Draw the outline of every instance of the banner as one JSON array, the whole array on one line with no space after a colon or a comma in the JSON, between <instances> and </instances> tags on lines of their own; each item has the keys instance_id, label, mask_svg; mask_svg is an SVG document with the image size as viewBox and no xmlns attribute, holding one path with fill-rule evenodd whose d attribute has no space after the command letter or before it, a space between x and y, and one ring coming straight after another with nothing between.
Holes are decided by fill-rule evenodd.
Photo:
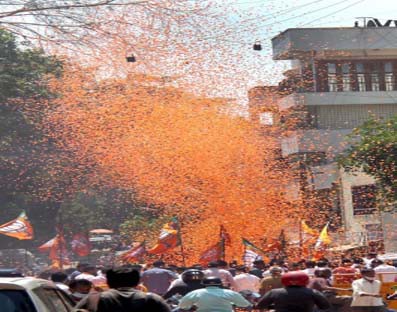
<instances>
[{"instance_id":1,"label":"banner","mask_svg":"<svg viewBox=\"0 0 397 312\"><path fill-rule=\"evenodd\" d=\"M146 253L147 253L145 245L145 242L142 242L137 245L132 247L132 248L121 255L120 258L123 262L130 263L135 263L140 262Z\"/></svg>"},{"instance_id":2,"label":"banner","mask_svg":"<svg viewBox=\"0 0 397 312\"><path fill-rule=\"evenodd\" d=\"M156 245L147 251L148 253L153 254L161 254L166 252L180 245L181 241L180 239L179 226L178 220L175 216L170 222L165 224L162 229Z\"/></svg>"},{"instance_id":3,"label":"banner","mask_svg":"<svg viewBox=\"0 0 397 312\"><path fill-rule=\"evenodd\" d=\"M77 255L81 257L87 256L90 254L91 248L91 244L89 240L89 238L87 234L79 233L75 234L74 233L71 243L71 248L73 252Z\"/></svg>"},{"instance_id":4,"label":"banner","mask_svg":"<svg viewBox=\"0 0 397 312\"><path fill-rule=\"evenodd\" d=\"M33 229L27 217L25 212L22 212L17 218L2 225L0 225L0 234L2 234L19 239L20 240L29 240L33 239Z\"/></svg>"}]
</instances>

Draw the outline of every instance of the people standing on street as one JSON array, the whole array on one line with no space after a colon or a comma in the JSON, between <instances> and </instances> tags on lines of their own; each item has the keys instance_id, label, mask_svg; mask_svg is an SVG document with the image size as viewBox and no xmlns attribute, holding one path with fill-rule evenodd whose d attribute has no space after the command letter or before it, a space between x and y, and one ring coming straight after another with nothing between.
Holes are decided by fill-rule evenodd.
<instances>
[{"instance_id":1,"label":"people standing on street","mask_svg":"<svg viewBox=\"0 0 397 312\"><path fill-rule=\"evenodd\" d=\"M137 312L170 312L170 308L160 296L152 293L145 293L136 289L140 279L139 272L128 267L118 267L120 268L111 269L106 272L107 281L110 289L103 292L92 293L78 303L76 307L78 309L85 309L91 312L128 312L132 311Z\"/></svg>"}]
</instances>

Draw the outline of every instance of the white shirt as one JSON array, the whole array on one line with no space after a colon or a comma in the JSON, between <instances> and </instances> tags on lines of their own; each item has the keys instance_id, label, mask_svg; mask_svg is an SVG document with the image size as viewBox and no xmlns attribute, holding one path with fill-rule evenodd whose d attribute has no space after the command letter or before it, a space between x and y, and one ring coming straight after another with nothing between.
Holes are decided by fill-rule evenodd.
<instances>
[{"instance_id":1,"label":"white shirt","mask_svg":"<svg viewBox=\"0 0 397 312\"><path fill-rule=\"evenodd\" d=\"M381 282L375 279L372 283L362 278L357 280L352 283L353 293L351 306L363 306L370 307L383 306L382 298L378 298L369 296L360 296L360 294L365 293L380 294Z\"/></svg>"},{"instance_id":2,"label":"white shirt","mask_svg":"<svg viewBox=\"0 0 397 312\"><path fill-rule=\"evenodd\" d=\"M86 273L82 273L75 277L75 280L79 280L84 279L89 281L95 286L102 286L107 283L106 277L101 275L97 276L95 276L91 274Z\"/></svg>"},{"instance_id":3,"label":"white shirt","mask_svg":"<svg viewBox=\"0 0 397 312\"><path fill-rule=\"evenodd\" d=\"M243 273L241 274L235 275L234 280L236 284L236 289L234 290L238 292L244 290L249 290L253 292L258 292L260 284L260 280L257 276L247 273Z\"/></svg>"},{"instance_id":4,"label":"white shirt","mask_svg":"<svg viewBox=\"0 0 397 312\"><path fill-rule=\"evenodd\" d=\"M397 277L397 268L393 266L386 264L382 264L374 268L374 272L375 271L377 275L381 275L381 280L384 282L394 282L396 277ZM383 273L389 273L387 274L381 274ZM395 273L396 274L391 274L391 273Z\"/></svg>"},{"instance_id":5,"label":"white shirt","mask_svg":"<svg viewBox=\"0 0 397 312\"><path fill-rule=\"evenodd\" d=\"M212 277L212 276L220 278L222 280L223 286L228 287L230 286L230 288L235 289L236 287L233 277L229 271L223 269L213 268L208 268L208 269L204 271L205 278L206 277Z\"/></svg>"}]
</instances>

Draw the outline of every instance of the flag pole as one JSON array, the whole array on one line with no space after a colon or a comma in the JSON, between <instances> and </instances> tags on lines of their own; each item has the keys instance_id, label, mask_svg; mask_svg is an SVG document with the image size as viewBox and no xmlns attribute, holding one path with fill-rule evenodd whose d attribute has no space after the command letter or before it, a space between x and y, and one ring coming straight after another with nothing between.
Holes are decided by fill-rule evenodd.
<instances>
[{"instance_id":1,"label":"flag pole","mask_svg":"<svg viewBox=\"0 0 397 312\"><path fill-rule=\"evenodd\" d=\"M221 251L221 260L225 261L225 255L226 257L225 253L226 251L225 244L225 239L223 233L223 228L221 224L220 226L220 235L219 233L220 237Z\"/></svg>"},{"instance_id":2,"label":"flag pole","mask_svg":"<svg viewBox=\"0 0 397 312\"><path fill-rule=\"evenodd\" d=\"M180 244L180 248L182 256L182 262L184 267L186 267L186 263L184 247L183 243L181 230L182 226L182 224L178 217L177 219L179 221L177 222L178 226L178 237Z\"/></svg>"},{"instance_id":3,"label":"flag pole","mask_svg":"<svg viewBox=\"0 0 397 312\"><path fill-rule=\"evenodd\" d=\"M299 224L299 249L300 259L302 259L303 255L303 234L302 221L304 220L300 219Z\"/></svg>"}]
</instances>

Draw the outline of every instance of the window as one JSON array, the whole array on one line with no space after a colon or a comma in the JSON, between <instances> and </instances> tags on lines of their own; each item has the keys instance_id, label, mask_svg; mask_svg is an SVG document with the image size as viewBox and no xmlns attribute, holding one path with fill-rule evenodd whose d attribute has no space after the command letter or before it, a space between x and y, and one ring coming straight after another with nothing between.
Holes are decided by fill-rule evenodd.
<instances>
[{"instance_id":1,"label":"window","mask_svg":"<svg viewBox=\"0 0 397 312\"><path fill-rule=\"evenodd\" d=\"M273 113L271 112L264 112L259 115L261 125L265 125L269 126L273 125L274 122L273 117Z\"/></svg>"},{"instance_id":2,"label":"window","mask_svg":"<svg viewBox=\"0 0 397 312\"><path fill-rule=\"evenodd\" d=\"M353 215L365 215L372 214L376 212L376 189L375 185L364 185L360 186L356 186L352 187Z\"/></svg>"},{"instance_id":3,"label":"window","mask_svg":"<svg viewBox=\"0 0 397 312\"><path fill-rule=\"evenodd\" d=\"M0 294L1 312L13 312L17 311L32 312L36 311L28 295L25 291L17 290L0 290Z\"/></svg>"},{"instance_id":4,"label":"window","mask_svg":"<svg viewBox=\"0 0 397 312\"><path fill-rule=\"evenodd\" d=\"M367 234L367 240L370 241L375 241L382 240L383 238L383 230L381 224L366 224L365 227Z\"/></svg>"},{"instance_id":5,"label":"window","mask_svg":"<svg viewBox=\"0 0 397 312\"><path fill-rule=\"evenodd\" d=\"M358 91L366 91L366 81L365 77L364 64L362 63L356 63L357 82L357 84Z\"/></svg>"},{"instance_id":6,"label":"window","mask_svg":"<svg viewBox=\"0 0 397 312\"><path fill-rule=\"evenodd\" d=\"M68 303L66 303L57 290L50 288L36 288L35 290L34 288L34 293L41 299L50 310L51 311L64 312L68 312L70 311Z\"/></svg>"},{"instance_id":7,"label":"window","mask_svg":"<svg viewBox=\"0 0 397 312\"><path fill-rule=\"evenodd\" d=\"M393 67L393 63L391 62L387 62L384 64L385 78L385 90L388 91L393 91L394 89L394 80Z\"/></svg>"},{"instance_id":8,"label":"window","mask_svg":"<svg viewBox=\"0 0 397 312\"><path fill-rule=\"evenodd\" d=\"M328 91L331 92L336 92L337 90L337 81L336 68L336 64L332 63L328 63L327 65L328 71Z\"/></svg>"},{"instance_id":9,"label":"window","mask_svg":"<svg viewBox=\"0 0 397 312\"><path fill-rule=\"evenodd\" d=\"M371 91L380 91L380 86L379 67L379 63L371 63L370 65L370 69L371 87Z\"/></svg>"},{"instance_id":10,"label":"window","mask_svg":"<svg viewBox=\"0 0 397 312\"><path fill-rule=\"evenodd\" d=\"M351 87L350 70L350 64L346 63L345 63L343 64L342 65L342 87L343 91L351 91Z\"/></svg>"}]
</instances>

